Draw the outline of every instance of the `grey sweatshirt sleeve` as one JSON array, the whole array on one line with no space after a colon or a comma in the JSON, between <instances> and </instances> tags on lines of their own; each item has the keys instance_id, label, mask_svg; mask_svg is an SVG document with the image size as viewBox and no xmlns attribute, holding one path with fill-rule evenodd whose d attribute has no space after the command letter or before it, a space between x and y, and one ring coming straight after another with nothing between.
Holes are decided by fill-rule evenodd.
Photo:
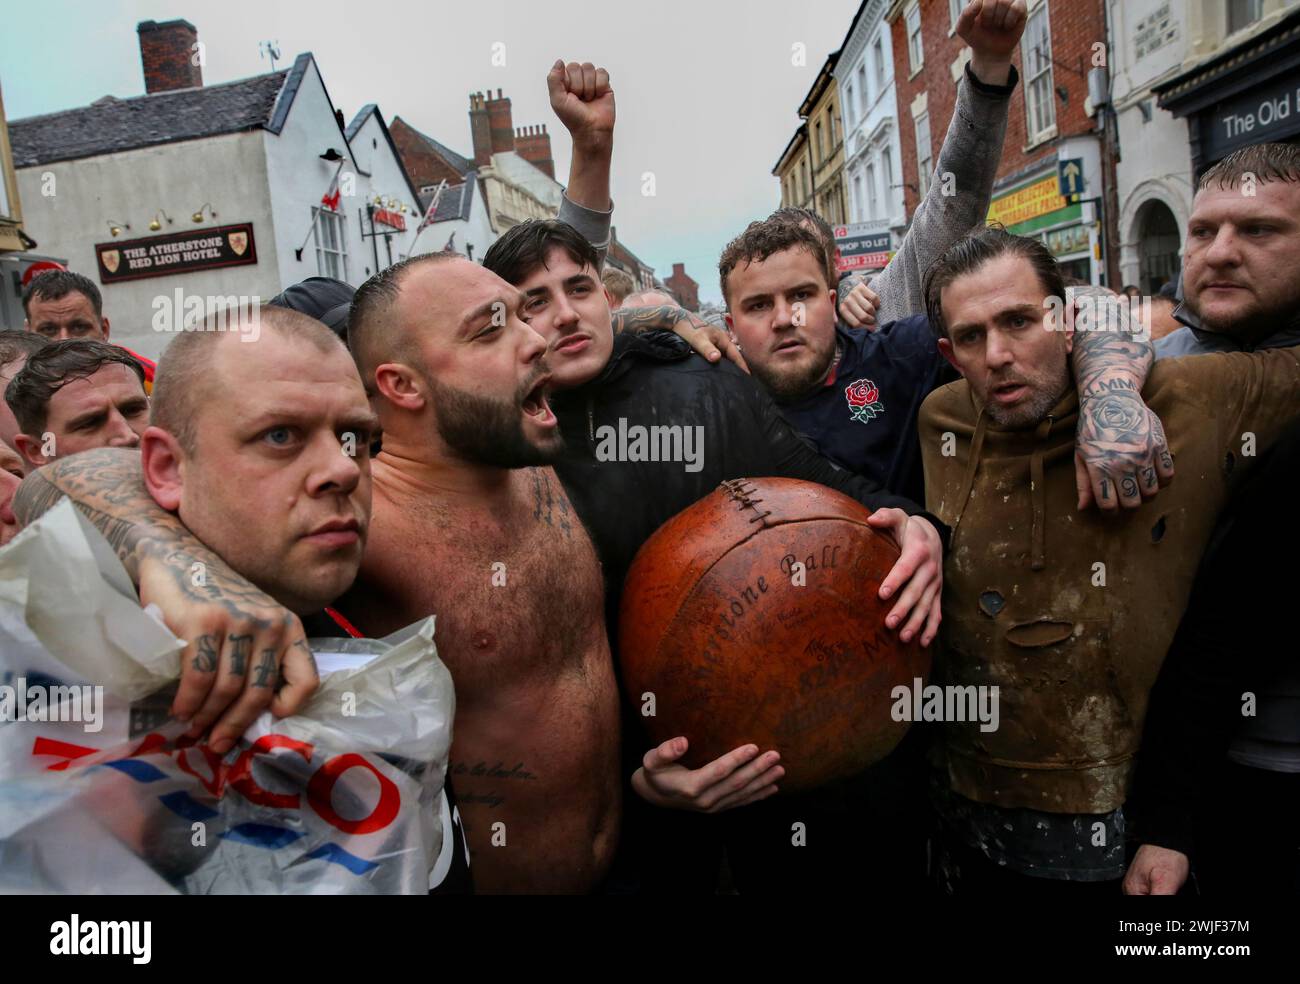
<instances>
[{"instance_id":1,"label":"grey sweatshirt sleeve","mask_svg":"<svg viewBox=\"0 0 1300 984\"><path fill-rule=\"evenodd\" d=\"M927 194L914 213L909 230L892 261L870 284L881 300L875 319L878 325L925 311L922 282L931 264L957 240L985 221L991 202L992 189L1006 134L1010 96L1019 80L1014 65L1006 86L993 86L975 81L968 64L959 85L957 101ZM943 180L945 173L954 176L948 183ZM946 184L954 194L944 195Z\"/></svg>"},{"instance_id":2,"label":"grey sweatshirt sleeve","mask_svg":"<svg viewBox=\"0 0 1300 984\"><path fill-rule=\"evenodd\" d=\"M609 247L613 204L608 211L599 211L574 203L565 192L556 219L570 225L596 249L602 267Z\"/></svg>"}]
</instances>

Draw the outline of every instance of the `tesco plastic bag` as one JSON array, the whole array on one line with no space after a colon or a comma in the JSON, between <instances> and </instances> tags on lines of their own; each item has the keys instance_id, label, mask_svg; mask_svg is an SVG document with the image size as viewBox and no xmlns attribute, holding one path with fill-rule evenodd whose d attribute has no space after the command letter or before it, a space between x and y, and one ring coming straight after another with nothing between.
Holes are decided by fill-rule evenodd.
<instances>
[{"instance_id":1,"label":"tesco plastic bag","mask_svg":"<svg viewBox=\"0 0 1300 984\"><path fill-rule=\"evenodd\" d=\"M423 894L444 848L443 788L455 706L451 679L433 644L433 618L382 640L313 640L323 681L299 714L281 720L264 713L224 758L181 737L188 726L166 718L179 668L180 642L140 608L108 543L65 501L0 550L0 892Z\"/></svg>"}]
</instances>

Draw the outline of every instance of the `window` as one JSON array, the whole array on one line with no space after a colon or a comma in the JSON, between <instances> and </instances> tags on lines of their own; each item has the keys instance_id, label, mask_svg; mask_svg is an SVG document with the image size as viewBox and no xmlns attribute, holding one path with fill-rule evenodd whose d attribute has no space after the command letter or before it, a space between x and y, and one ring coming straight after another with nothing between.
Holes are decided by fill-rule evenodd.
<instances>
[{"instance_id":1,"label":"window","mask_svg":"<svg viewBox=\"0 0 1300 984\"><path fill-rule=\"evenodd\" d=\"M1022 41L1022 62L1025 68L1026 127L1030 145L1042 139L1055 125L1053 72L1047 3L1041 3L1029 17Z\"/></svg>"},{"instance_id":2,"label":"window","mask_svg":"<svg viewBox=\"0 0 1300 984\"><path fill-rule=\"evenodd\" d=\"M875 168L873 164L868 163L866 169L867 209L867 219L875 219L877 210L876 205L877 200L875 174Z\"/></svg>"},{"instance_id":3,"label":"window","mask_svg":"<svg viewBox=\"0 0 1300 984\"><path fill-rule=\"evenodd\" d=\"M870 100L869 100L865 60L863 64L859 66L857 71L859 96L859 115L865 117Z\"/></svg>"},{"instance_id":4,"label":"window","mask_svg":"<svg viewBox=\"0 0 1300 984\"><path fill-rule=\"evenodd\" d=\"M876 83L879 91L883 91L887 84L886 79L886 68L885 57L882 38L878 35L873 45L875 64Z\"/></svg>"},{"instance_id":5,"label":"window","mask_svg":"<svg viewBox=\"0 0 1300 984\"><path fill-rule=\"evenodd\" d=\"M892 171L892 156L889 146L885 146L882 153L883 195L886 213L888 213L892 199L892 190L894 182Z\"/></svg>"},{"instance_id":6,"label":"window","mask_svg":"<svg viewBox=\"0 0 1300 984\"><path fill-rule=\"evenodd\" d=\"M906 25L910 65L913 74L922 68L924 61L921 30L921 22L919 5L914 3L906 12Z\"/></svg>"},{"instance_id":7,"label":"window","mask_svg":"<svg viewBox=\"0 0 1300 984\"><path fill-rule=\"evenodd\" d=\"M346 248L346 233L344 217L341 213L318 207L313 209L315 222L315 234L318 274L324 276L348 282Z\"/></svg>"},{"instance_id":8,"label":"window","mask_svg":"<svg viewBox=\"0 0 1300 984\"><path fill-rule=\"evenodd\" d=\"M1228 0L1228 33L1230 34L1243 29L1261 19L1263 2L1259 0Z\"/></svg>"},{"instance_id":9,"label":"window","mask_svg":"<svg viewBox=\"0 0 1300 984\"><path fill-rule=\"evenodd\" d=\"M915 130L917 146L917 156L919 180L919 192L922 198L927 193L931 179L932 163L932 155L928 112L915 117Z\"/></svg>"},{"instance_id":10,"label":"window","mask_svg":"<svg viewBox=\"0 0 1300 984\"><path fill-rule=\"evenodd\" d=\"M853 104L854 92L852 82L846 86L845 96L843 102L844 123L853 126Z\"/></svg>"},{"instance_id":11,"label":"window","mask_svg":"<svg viewBox=\"0 0 1300 984\"><path fill-rule=\"evenodd\" d=\"M817 121L815 125L815 146L819 159L824 160L826 156L826 146L824 140L823 130L821 121Z\"/></svg>"},{"instance_id":12,"label":"window","mask_svg":"<svg viewBox=\"0 0 1300 984\"><path fill-rule=\"evenodd\" d=\"M855 215L855 221L860 221L862 217L863 211L862 176L856 173L853 177L853 208Z\"/></svg>"}]
</instances>

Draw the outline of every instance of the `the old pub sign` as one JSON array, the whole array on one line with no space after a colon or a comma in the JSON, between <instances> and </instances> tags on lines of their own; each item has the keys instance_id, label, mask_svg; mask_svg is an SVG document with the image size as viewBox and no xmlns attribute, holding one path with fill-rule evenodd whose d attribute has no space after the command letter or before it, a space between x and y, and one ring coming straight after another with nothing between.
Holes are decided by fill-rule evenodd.
<instances>
[{"instance_id":1,"label":"the old pub sign","mask_svg":"<svg viewBox=\"0 0 1300 984\"><path fill-rule=\"evenodd\" d=\"M252 223L242 223L173 234L96 244L95 248L101 282L105 284L231 266L256 264L257 258Z\"/></svg>"}]
</instances>

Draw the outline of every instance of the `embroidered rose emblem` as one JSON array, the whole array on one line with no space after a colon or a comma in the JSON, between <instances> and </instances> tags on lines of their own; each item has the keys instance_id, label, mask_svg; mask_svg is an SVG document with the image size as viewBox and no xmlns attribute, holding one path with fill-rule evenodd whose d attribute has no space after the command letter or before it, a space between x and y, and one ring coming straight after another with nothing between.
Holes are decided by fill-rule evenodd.
<instances>
[{"instance_id":1,"label":"embroidered rose emblem","mask_svg":"<svg viewBox=\"0 0 1300 984\"><path fill-rule=\"evenodd\" d=\"M884 411L884 406L879 400L879 394L878 387L869 379L860 379L846 387L845 394L850 410L852 418L859 422L866 423Z\"/></svg>"}]
</instances>

